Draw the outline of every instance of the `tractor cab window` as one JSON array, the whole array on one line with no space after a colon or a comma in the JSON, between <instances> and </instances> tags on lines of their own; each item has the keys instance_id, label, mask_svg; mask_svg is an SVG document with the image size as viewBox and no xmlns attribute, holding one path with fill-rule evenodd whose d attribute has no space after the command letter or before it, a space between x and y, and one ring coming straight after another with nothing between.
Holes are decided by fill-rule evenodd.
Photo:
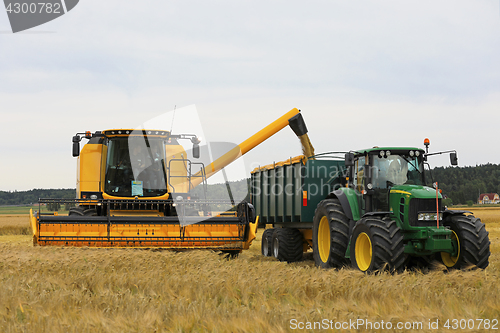
<instances>
[{"instance_id":1,"label":"tractor cab window","mask_svg":"<svg viewBox=\"0 0 500 333\"><path fill-rule=\"evenodd\" d=\"M115 196L133 197L138 196L150 197L163 195L167 192L164 161L165 159L165 152L163 140L156 138L132 137L118 137L109 139L106 165L105 188L105 193Z\"/></svg>"},{"instance_id":2,"label":"tractor cab window","mask_svg":"<svg viewBox=\"0 0 500 333\"><path fill-rule=\"evenodd\" d=\"M374 156L372 171L372 179L373 187L376 188L383 189L391 187L395 185L411 184L418 185L424 185L423 178L423 165L421 157L406 155L394 155L396 154L386 157Z\"/></svg>"},{"instance_id":3,"label":"tractor cab window","mask_svg":"<svg viewBox=\"0 0 500 333\"><path fill-rule=\"evenodd\" d=\"M358 158L355 162L354 185L356 190L357 189L360 193L364 188L365 166L365 157L363 156Z\"/></svg>"}]
</instances>

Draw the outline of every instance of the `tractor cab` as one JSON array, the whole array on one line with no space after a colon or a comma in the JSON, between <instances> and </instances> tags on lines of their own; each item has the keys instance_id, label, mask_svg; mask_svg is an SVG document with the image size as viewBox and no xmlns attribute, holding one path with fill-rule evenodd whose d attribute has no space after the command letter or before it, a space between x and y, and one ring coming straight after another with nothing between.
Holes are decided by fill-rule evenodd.
<instances>
[{"instance_id":1,"label":"tractor cab","mask_svg":"<svg viewBox=\"0 0 500 333\"><path fill-rule=\"evenodd\" d=\"M389 196L391 189L413 185L417 187L421 187L425 185L424 171L423 165L424 161L424 151L417 148L380 148L376 147L371 149L349 153L346 159L348 167L350 165L349 177L352 181L351 185L358 195L359 206L362 214L370 212L385 211L389 211Z\"/></svg>"}]
</instances>

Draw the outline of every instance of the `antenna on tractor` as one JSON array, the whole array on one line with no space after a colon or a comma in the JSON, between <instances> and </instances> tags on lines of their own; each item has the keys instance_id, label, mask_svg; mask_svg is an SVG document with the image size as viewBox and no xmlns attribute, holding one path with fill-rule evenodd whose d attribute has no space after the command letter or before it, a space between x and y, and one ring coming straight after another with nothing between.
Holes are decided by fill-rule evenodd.
<instances>
[{"instance_id":1,"label":"antenna on tractor","mask_svg":"<svg viewBox=\"0 0 500 333\"><path fill-rule=\"evenodd\" d=\"M177 105L174 105L174 109L173 114L171 125L170 134L172 134L173 125L175 116L176 106Z\"/></svg>"}]
</instances>

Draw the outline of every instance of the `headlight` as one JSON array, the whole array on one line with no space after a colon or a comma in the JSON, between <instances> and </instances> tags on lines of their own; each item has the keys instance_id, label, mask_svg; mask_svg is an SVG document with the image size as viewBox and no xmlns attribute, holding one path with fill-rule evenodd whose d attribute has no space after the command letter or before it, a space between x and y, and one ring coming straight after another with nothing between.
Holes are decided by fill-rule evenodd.
<instances>
[{"instance_id":1,"label":"headlight","mask_svg":"<svg viewBox=\"0 0 500 333\"><path fill-rule=\"evenodd\" d=\"M384 151L380 151L380 156L382 159L385 155L385 152Z\"/></svg>"},{"instance_id":2,"label":"headlight","mask_svg":"<svg viewBox=\"0 0 500 333\"><path fill-rule=\"evenodd\" d=\"M416 151L415 154L417 157L421 154L420 153L419 151Z\"/></svg>"},{"instance_id":3,"label":"headlight","mask_svg":"<svg viewBox=\"0 0 500 333\"><path fill-rule=\"evenodd\" d=\"M410 151L409 154L412 158L413 157L415 153L413 152L415 151Z\"/></svg>"},{"instance_id":4,"label":"headlight","mask_svg":"<svg viewBox=\"0 0 500 333\"><path fill-rule=\"evenodd\" d=\"M386 151L386 155L388 158L391 154L391 152L390 151Z\"/></svg>"},{"instance_id":5,"label":"headlight","mask_svg":"<svg viewBox=\"0 0 500 333\"><path fill-rule=\"evenodd\" d=\"M419 213L418 216L418 220L421 221L436 221L436 213ZM442 220L442 213L439 213L439 220Z\"/></svg>"},{"instance_id":6,"label":"headlight","mask_svg":"<svg viewBox=\"0 0 500 333\"><path fill-rule=\"evenodd\" d=\"M373 186L370 182L369 184L368 182L367 187L369 190L373 189Z\"/></svg>"}]
</instances>

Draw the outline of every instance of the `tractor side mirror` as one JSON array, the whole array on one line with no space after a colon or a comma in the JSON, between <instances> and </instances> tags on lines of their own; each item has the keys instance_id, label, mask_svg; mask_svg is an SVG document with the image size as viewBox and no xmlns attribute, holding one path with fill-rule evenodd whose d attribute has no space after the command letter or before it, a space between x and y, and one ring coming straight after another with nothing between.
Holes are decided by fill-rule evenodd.
<instances>
[{"instance_id":1,"label":"tractor side mirror","mask_svg":"<svg viewBox=\"0 0 500 333\"><path fill-rule=\"evenodd\" d=\"M73 146L72 153L73 157L78 157L80 153L80 143L81 139L80 136L76 135L77 136L73 136L72 143L73 141Z\"/></svg>"},{"instance_id":2,"label":"tractor side mirror","mask_svg":"<svg viewBox=\"0 0 500 333\"><path fill-rule=\"evenodd\" d=\"M349 152L345 154L345 167L354 166L354 154Z\"/></svg>"},{"instance_id":3,"label":"tractor side mirror","mask_svg":"<svg viewBox=\"0 0 500 333\"><path fill-rule=\"evenodd\" d=\"M451 154L450 152L450 159L451 165L455 166L458 165L458 161L457 154L456 152L452 152Z\"/></svg>"},{"instance_id":4,"label":"tractor side mirror","mask_svg":"<svg viewBox=\"0 0 500 333\"><path fill-rule=\"evenodd\" d=\"M196 143L194 144L193 145L192 151L193 157L198 159L200 156L200 148L199 144Z\"/></svg>"}]
</instances>

